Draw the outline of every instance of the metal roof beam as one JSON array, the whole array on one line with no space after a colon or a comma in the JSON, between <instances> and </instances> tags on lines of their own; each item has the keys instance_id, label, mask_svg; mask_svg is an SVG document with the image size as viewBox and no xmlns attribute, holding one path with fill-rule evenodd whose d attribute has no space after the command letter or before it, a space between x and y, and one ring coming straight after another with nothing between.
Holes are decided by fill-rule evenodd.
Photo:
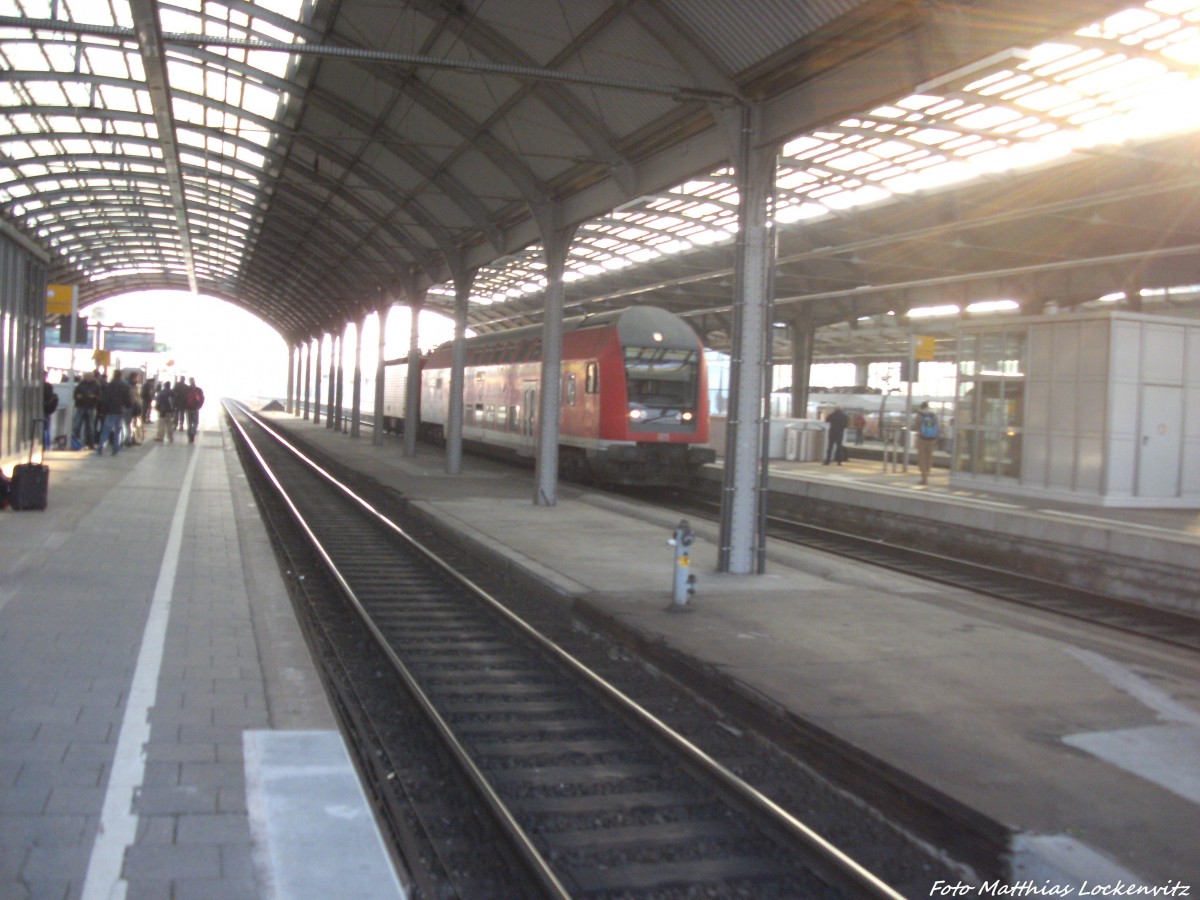
<instances>
[{"instance_id":1,"label":"metal roof beam","mask_svg":"<svg viewBox=\"0 0 1200 900\"><path fill-rule=\"evenodd\" d=\"M148 92L150 96L175 214L179 229L178 237L187 269L189 286L194 295L199 293L193 249L191 244L183 178L179 158L179 148L176 140L165 54L154 0L130 0L130 7L141 52Z\"/></svg>"}]
</instances>

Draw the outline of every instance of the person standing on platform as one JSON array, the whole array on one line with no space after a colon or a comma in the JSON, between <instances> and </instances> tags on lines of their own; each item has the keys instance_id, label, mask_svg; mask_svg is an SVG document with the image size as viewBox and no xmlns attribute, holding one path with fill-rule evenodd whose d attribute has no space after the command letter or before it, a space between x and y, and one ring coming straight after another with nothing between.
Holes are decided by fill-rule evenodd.
<instances>
[{"instance_id":1,"label":"person standing on platform","mask_svg":"<svg viewBox=\"0 0 1200 900\"><path fill-rule=\"evenodd\" d=\"M51 427L53 417L58 407L59 402L57 394L49 381L49 374L47 370L44 374L43 393L43 450L49 449L50 445Z\"/></svg>"},{"instance_id":2,"label":"person standing on platform","mask_svg":"<svg viewBox=\"0 0 1200 900\"><path fill-rule=\"evenodd\" d=\"M844 458L844 441L845 431L849 421L846 413L838 405L826 416L827 432L827 444L824 465L829 465L831 461L835 461L840 467Z\"/></svg>"},{"instance_id":3,"label":"person standing on platform","mask_svg":"<svg viewBox=\"0 0 1200 900\"><path fill-rule=\"evenodd\" d=\"M149 424L151 419L151 413L154 406L154 400L156 392L155 379L151 378L146 378L142 384L140 393L142 414L140 440L144 440L144 432L145 426Z\"/></svg>"},{"instance_id":4,"label":"person standing on platform","mask_svg":"<svg viewBox=\"0 0 1200 900\"><path fill-rule=\"evenodd\" d=\"M131 404L126 410L124 416L124 447L137 446L142 441L139 435L141 420L141 392L139 380L139 373L131 373L128 382Z\"/></svg>"},{"instance_id":5,"label":"person standing on platform","mask_svg":"<svg viewBox=\"0 0 1200 900\"><path fill-rule=\"evenodd\" d=\"M155 396L155 405L158 415L158 426L155 441L162 442L166 439L173 444L175 425L174 392L169 378L161 383Z\"/></svg>"},{"instance_id":6,"label":"person standing on platform","mask_svg":"<svg viewBox=\"0 0 1200 900\"><path fill-rule=\"evenodd\" d=\"M916 425L917 436L918 466L920 473L920 484L927 484L932 465L932 456L939 434L939 426L937 417L930 407L929 402L923 402L918 409Z\"/></svg>"},{"instance_id":7,"label":"person standing on platform","mask_svg":"<svg viewBox=\"0 0 1200 900\"><path fill-rule=\"evenodd\" d=\"M184 408L188 438L188 443L194 443L198 431L199 413L205 401L203 390L196 385L195 378L190 378L187 386L184 391Z\"/></svg>"},{"instance_id":8,"label":"person standing on platform","mask_svg":"<svg viewBox=\"0 0 1200 900\"><path fill-rule=\"evenodd\" d=\"M89 449L95 449L97 438L97 412L101 394L101 388L93 372L85 372L73 392L75 408L72 426L72 448L76 449L85 446Z\"/></svg>"},{"instance_id":9,"label":"person standing on platform","mask_svg":"<svg viewBox=\"0 0 1200 900\"><path fill-rule=\"evenodd\" d=\"M116 370L110 380L102 389L99 407L99 411L102 421L100 436L97 448L97 455L103 455L104 442L111 441L113 457L119 452L122 444L122 430L126 408L131 408L133 403L130 390L120 371Z\"/></svg>"},{"instance_id":10,"label":"person standing on platform","mask_svg":"<svg viewBox=\"0 0 1200 900\"><path fill-rule=\"evenodd\" d=\"M186 390L186 383L184 378L180 376L175 383L173 389L173 407L175 419L175 430L183 430L185 419L184 395Z\"/></svg>"}]
</instances>

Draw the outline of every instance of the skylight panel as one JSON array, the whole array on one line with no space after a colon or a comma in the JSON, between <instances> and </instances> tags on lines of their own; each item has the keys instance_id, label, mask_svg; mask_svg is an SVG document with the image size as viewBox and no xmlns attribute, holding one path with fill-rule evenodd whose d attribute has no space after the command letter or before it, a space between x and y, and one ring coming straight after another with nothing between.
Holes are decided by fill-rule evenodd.
<instances>
[{"instance_id":1,"label":"skylight panel","mask_svg":"<svg viewBox=\"0 0 1200 900\"><path fill-rule=\"evenodd\" d=\"M66 105L65 96L61 86L56 82L25 81L24 87L33 105L49 107Z\"/></svg>"},{"instance_id":2,"label":"skylight panel","mask_svg":"<svg viewBox=\"0 0 1200 900\"><path fill-rule=\"evenodd\" d=\"M113 110L138 113L143 111L138 101L137 92L130 88L121 87L109 84L103 84L98 87L97 92L102 102L102 107Z\"/></svg>"},{"instance_id":3,"label":"skylight panel","mask_svg":"<svg viewBox=\"0 0 1200 900\"><path fill-rule=\"evenodd\" d=\"M1018 105L1041 112L1046 112L1061 106L1078 102L1081 98L1080 94L1075 91L1065 87L1052 85L1026 94L1014 100Z\"/></svg>"},{"instance_id":4,"label":"skylight panel","mask_svg":"<svg viewBox=\"0 0 1200 900\"><path fill-rule=\"evenodd\" d=\"M1184 65L1191 66L1200 65L1200 29L1190 28L1183 32L1177 33L1174 39L1161 48L1160 52L1165 56Z\"/></svg>"},{"instance_id":5,"label":"skylight panel","mask_svg":"<svg viewBox=\"0 0 1200 900\"><path fill-rule=\"evenodd\" d=\"M956 119L955 124L968 129L982 131L990 130L999 126L1009 124L1022 118L1023 114L1018 111L1001 106L994 106L981 109L977 112L968 113Z\"/></svg>"},{"instance_id":6,"label":"skylight panel","mask_svg":"<svg viewBox=\"0 0 1200 900\"><path fill-rule=\"evenodd\" d=\"M3 55L8 61L12 69L18 71L47 71L47 59L40 46L35 42L29 42L14 40L3 44ZM59 52L58 56L62 58L63 54Z\"/></svg>"},{"instance_id":7,"label":"skylight panel","mask_svg":"<svg viewBox=\"0 0 1200 900\"><path fill-rule=\"evenodd\" d=\"M252 114L267 119L274 119L278 113L281 99L277 93L254 84L245 83L242 88L242 100L241 107Z\"/></svg>"},{"instance_id":8,"label":"skylight panel","mask_svg":"<svg viewBox=\"0 0 1200 900\"><path fill-rule=\"evenodd\" d=\"M909 135L910 139L927 145L936 146L941 144L958 136L957 132L943 129L933 128L923 128Z\"/></svg>"},{"instance_id":9,"label":"skylight panel","mask_svg":"<svg viewBox=\"0 0 1200 900\"><path fill-rule=\"evenodd\" d=\"M863 151L854 151L828 160L826 164L842 171L853 172L861 168L879 164L881 159L871 153Z\"/></svg>"},{"instance_id":10,"label":"skylight panel","mask_svg":"<svg viewBox=\"0 0 1200 900\"><path fill-rule=\"evenodd\" d=\"M95 46L90 46L83 55L89 70L94 74L108 77L123 78L129 77L128 55L126 51L114 48ZM59 71L69 71L69 69L63 69Z\"/></svg>"},{"instance_id":11,"label":"skylight panel","mask_svg":"<svg viewBox=\"0 0 1200 900\"><path fill-rule=\"evenodd\" d=\"M62 105L69 106L79 110L89 110L98 108L96 86L81 82L66 82L61 85L65 101Z\"/></svg>"},{"instance_id":12,"label":"skylight panel","mask_svg":"<svg viewBox=\"0 0 1200 900\"><path fill-rule=\"evenodd\" d=\"M1120 36L1130 34L1152 25L1158 21L1158 16L1153 12L1147 9L1134 8L1123 11L1107 18L1100 23L1081 30L1080 34L1086 36L1109 37Z\"/></svg>"}]
</instances>

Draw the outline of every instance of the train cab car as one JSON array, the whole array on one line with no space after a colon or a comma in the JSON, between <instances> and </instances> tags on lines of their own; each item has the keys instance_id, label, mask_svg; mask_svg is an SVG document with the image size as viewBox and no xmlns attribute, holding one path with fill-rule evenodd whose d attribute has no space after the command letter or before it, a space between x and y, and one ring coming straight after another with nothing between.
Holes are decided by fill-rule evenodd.
<instances>
[{"instance_id":1,"label":"train cab car","mask_svg":"<svg viewBox=\"0 0 1200 900\"><path fill-rule=\"evenodd\" d=\"M566 478L616 484L683 484L716 455L708 446L707 386L703 350L697 335L682 319L660 308L643 306L564 321L560 392L560 473ZM463 439L476 447L531 458L536 453L541 375L541 325L468 339L466 344ZM421 368L421 434L436 440L443 438L448 407L452 345L446 344L432 352Z\"/></svg>"}]
</instances>

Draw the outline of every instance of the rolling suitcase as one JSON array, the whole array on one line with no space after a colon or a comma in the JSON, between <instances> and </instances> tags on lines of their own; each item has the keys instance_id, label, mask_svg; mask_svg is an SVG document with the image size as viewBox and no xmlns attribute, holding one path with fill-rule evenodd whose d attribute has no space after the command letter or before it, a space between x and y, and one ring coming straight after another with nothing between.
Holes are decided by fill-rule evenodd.
<instances>
[{"instance_id":1,"label":"rolling suitcase","mask_svg":"<svg viewBox=\"0 0 1200 900\"><path fill-rule=\"evenodd\" d=\"M11 507L15 510L43 510L47 508L49 467L43 463L33 464L33 449L37 442L37 424L42 420L35 420L35 433L31 441L30 458L29 463L16 465L13 469L10 490Z\"/></svg>"}]
</instances>

